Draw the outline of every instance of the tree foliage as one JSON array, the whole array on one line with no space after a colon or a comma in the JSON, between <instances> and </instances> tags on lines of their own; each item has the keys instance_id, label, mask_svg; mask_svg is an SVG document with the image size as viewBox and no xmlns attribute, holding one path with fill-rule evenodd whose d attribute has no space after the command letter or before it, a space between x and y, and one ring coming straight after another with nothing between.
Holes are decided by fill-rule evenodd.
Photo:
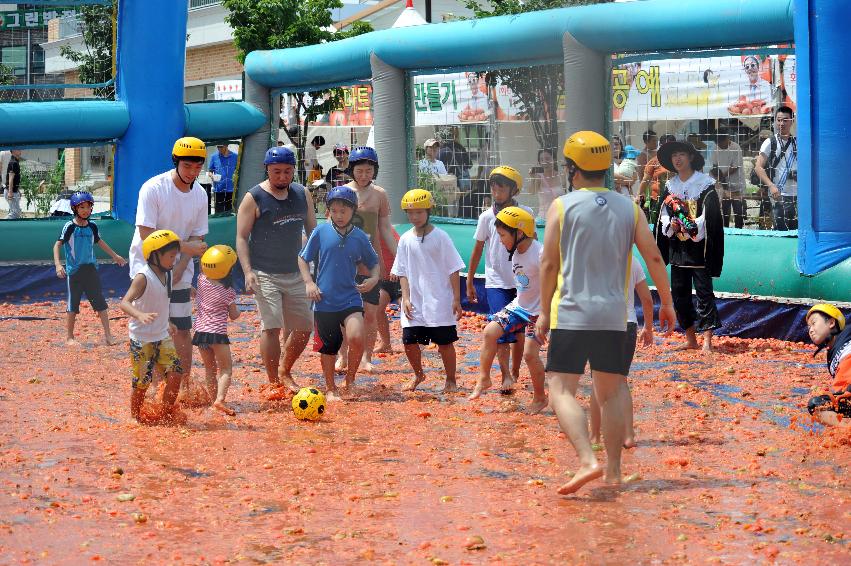
<instances>
[{"instance_id":1,"label":"tree foliage","mask_svg":"<svg viewBox=\"0 0 851 566\"><path fill-rule=\"evenodd\" d=\"M113 23L117 0L113 0L112 5L100 5L84 6L80 8L78 18L83 38L84 50L78 51L67 45L60 47L60 55L77 64L80 82L86 84L95 84L107 82L113 77L113 46L114 34ZM115 90L114 85L94 89L95 95L101 98L114 99Z\"/></svg>"},{"instance_id":2,"label":"tree foliage","mask_svg":"<svg viewBox=\"0 0 851 566\"><path fill-rule=\"evenodd\" d=\"M230 12L225 21L233 28L234 41L239 53L239 59L242 63L250 51L300 47L340 40L372 31L372 27L367 22L356 22L344 31L334 32L332 10L342 7L341 0L223 0L223 6ZM305 124L315 120L317 116L334 110L342 106L343 96L342 89L328 89L314 92L293 93L300 114L305 116ZM287 131L294 144L300 149L304 147L306 132L302 131L293 140L293 132Z\"/></svg>"},{"instance_id":3,"label":"tree foliage","mask_svg":"<svg viewBox=\"0 0 851 566\"><path fill-rule=\"evenodd\" d=\"M556 156L558 147L558 128L557 113L559 98L563 94L564 80L564 68L560 63L530 67L523 67L483 72L490 87L498 83L508 87L514 93L518 107L531 123L535 136L540 148L550 150ZM465 7L474 12L476 18L481 18L522 13L573 6L606 3L613 0L495 0L491 2L475 0L464 0Z\"/></svg>"}]
</instances>

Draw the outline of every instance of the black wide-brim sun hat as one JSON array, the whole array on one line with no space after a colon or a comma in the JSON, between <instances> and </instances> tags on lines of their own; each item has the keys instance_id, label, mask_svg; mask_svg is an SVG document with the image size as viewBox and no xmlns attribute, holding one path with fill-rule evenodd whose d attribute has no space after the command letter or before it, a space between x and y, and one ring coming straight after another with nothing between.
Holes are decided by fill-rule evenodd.
<instances>
[{"instance_id":1,"label":"black wide-brim sun hat","mask_svg":"<svg viewBox=\"0 0 851 566\"><path fill-rule=\"evenodd\" d=\"M678 152L686 152L693 156L692 163L693 170L697 171L701 171L705 164L705 159L696 149L691 143L677 140L663 144L657 151L657 157L661 165L670 172L675 172L672 162L672 154Z\"/></svg>"}]
</instances>

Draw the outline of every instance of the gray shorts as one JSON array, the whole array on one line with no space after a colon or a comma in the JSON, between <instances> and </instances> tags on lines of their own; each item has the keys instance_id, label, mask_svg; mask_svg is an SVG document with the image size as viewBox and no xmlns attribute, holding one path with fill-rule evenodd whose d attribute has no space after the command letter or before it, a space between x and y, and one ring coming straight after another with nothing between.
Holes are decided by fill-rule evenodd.
<instances>
[{"instance_id":1,"label":"gray shorts","mask_svg":"<svg viewBox=\"0 0 851 566\"><path fill-rule=\"evenodd\" d=\"M310 332L313 328L313 313L311 309L311 301L306 294L306 289L300 273L278 274L267 273L259 270L252 270L258 280L260 290L254 294L260 316L262 330L281 328L285 327L289 330L304 331Z\"/></svg>"}]
</instances>

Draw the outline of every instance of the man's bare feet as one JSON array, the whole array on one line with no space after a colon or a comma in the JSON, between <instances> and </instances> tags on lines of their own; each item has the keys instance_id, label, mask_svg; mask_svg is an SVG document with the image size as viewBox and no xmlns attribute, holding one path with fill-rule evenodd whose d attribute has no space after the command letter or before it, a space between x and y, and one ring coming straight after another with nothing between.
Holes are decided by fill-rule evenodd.
<instances>
[{"instance_id":1,"label":"man's bare feet","mask_svg":"<svg viewBox=\"0 0 851 566\"><path fill-rule=\"evenodd\" d=\"M481 396L484 391L488 389L492 386L492 382L490 378L482 379L480 378L477 382L472 393L468 398L470 400L476 399Z\"/></svg>"},{"instance_id":2,"label":"man's bare feet","mask_svg":"<svg viewBox=\"0 0 851 566\"><path fill-rule=\"evenodd\" d=\"M444 393L450 393L457 392L458 390L457 382L454 380L449 380L447 379L441 391Z\"/></svg>"},{"instance_id":3,"label":"man's bare feet","mask_svg":"<svg viewBox=\"0 0 851 566\"><path fill-rule=\"evenodd\" d=\"M67 346L79 346L80 344L77 340L73 338L68 338L70 339L66 339L65 344Z\"/></svg>"},{"instance_id":4,"label":"man's bare feet","mask_svg":"<svg viewBox=\"0 0 851 566\"><path fill-rule=\"evenodd\" d=\"M279 377L281 386L282 386L288 389L293 393L297 393L301 388L293 379L290 375L280 375Z\"/></svg>"},{"instance_id":5,"label":"man's bare feet","mask_svg":"<svg viewBox=\"0 0 851 566\"><path fill-rule=\"evenodd\" d=\"M376 353L396 353L391 344L377 343L373 351Z\"/></svg>"},{"instance_id":6,"label":"man's bare feet","mask_svg":"<svg viewBox=\"0 0 851 566\"><path fill-rule=\"evenodd\" d=\"M531 415L538 414L548 406L549 402L548 398L545 396L539 399L533 398L532 402L528 408L528 413Z\"/></svg>"},{"instance_id":7,"label":"man's bare feet","mask_svg":"<svg viewBox=\"0 0 851 566\"><path fill-rule=\"evenodd\" d=\"M213 408L229 416L236 416L236 411L231 408L224 403L225 402L215 401L213 404Z\"/></svg>"},{"instance_id":8,"label":"man's bare feet","mask_svg":"<svg viewBox=\"0 0 851 566\"><path fill-rule=\"evenodd\" d=\"M325 393L325 397L327 402L333 402L340 401L341 399L338 388L328 389Z\"/></svg>"},{"instance_id":9,"label":"man's bare feet","mask_svg":"<svg viewBox=\"0 0 851 566\"><path fill-rule=\"evenodd\" d=\"M104 344L109 346L114 345L119 343L119 340L111 335L109 336L105 336L104 340Z\"/></svg>"},{"instance_id":10,"label":"man's bare feet","mask_svg":"<svg viewBox=\"0 0 851 566\"><path fill-rule=\"evenodd\" d=\"M290 397L291 393L290 389L285 386L281 384L273 384L273 386L268 389L268 391L264 397L268 401L277 401L284 400Z\"/></svg>"},{"instance_id":11,"label":"man's bare feet","mask_svg":"<svg viewBox=\"0 0 851 566\"><path fill-rule=\"evenodd\" d=\"M423 382L425 378L424 377L416 377L414 381L404 386L402 390L405 391L414 391L417 387L417 386Z\"/></svg>"},{"instance_id":12,"label":"man's bare feet","mask_svg":"<svg viewBox=\"0 0 851 566\"><path fill-rule=\"evenodd\" d=\"M370 362L364 360L364 361L361 362L359 369L360 371L365 373L370 374L374 373L376 369L374 365Z\"/></svg>"},{"instance_id":13,"label":"man's bare feet","mask_svg":"<svg viewBox=\"0 0 851 566\"><path fill-rule=\"evenodd\" d=\"M623 443L623 447L627 449L635 448L637 444L633 436L626 436Z\"/></svg>"},{"instance_id":14,"label":"man's bare feet","mask_svg":"<svg viewBox=\"0 0 851 566\"><path fill-rule=\"evenodd\" d=\"M577 491L588 482L602 477L604 471L600 465L598 464L588 467L581 467L572 478L570 481L558 488L557 493L564 495L571 494Z\"/></svg>"},{"instance_id":15,"label":"man's bare feet","mask_svg":"<svg viewBox=\"0 0 851 566\"><path fill-rule=\"evenodd\" d=\"M516 384L516 379L512 376L503 377L502 383L500 389L500 393L504 395L510 395L514 393L513 389L515 382Z\"/></svg>"}]
</instances>

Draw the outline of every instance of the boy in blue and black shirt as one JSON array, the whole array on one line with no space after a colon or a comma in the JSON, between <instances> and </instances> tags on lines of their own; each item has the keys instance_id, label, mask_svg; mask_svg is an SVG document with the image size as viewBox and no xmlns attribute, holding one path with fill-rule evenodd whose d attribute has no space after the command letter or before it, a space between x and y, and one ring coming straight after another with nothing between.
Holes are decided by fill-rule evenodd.
<instances>
[{"instance_id":1,"label":"boy in blue and black shirt","mask_svg":"<svg viewBox=\"0 0 851 566\"><path fill-rule=\"evenodd\" d=\"M70 197L71 207L74 214L73 219L65 224L53 249L57 277L67 279L67 306L66 345L76 345L74 330L76 316L79 312L80 302L84 291L93 309L98 313L104 329L104 341L108 346L115 343L110 330L106 302L102 292L94 249L95 243L120 266L126 265L126 260L114 252L99 236L98 228L94 222L89 221L94 202L93 196L87 192L76 192ZM66 266L62 266L59 253L62 247L65 256Z\"/></svg>"},{"instance_id":2,"label":"boy in blue and black shirt","mask_svg":"<svg viewBox=\"0 0 851 566\"><path fill-rule=\"evenodd\" d=\"M321 363L327 387L326 398L330 400L339 399L334 378L334 367L336 356L342 344L344 328L348 346L348 362L345 392L352 395L355 377L364 348L363 305L361 294L371 291L379 281L378 257L366 233L352 224L352 218L358 206L358 195L349 187L340 187L330 190L325 201L331 220L319 226L313 232L299 256L299 268L306 287L306 293L313 300L315 330L320 342ZM370 270L369 277L358 285L355 280L359 263ZM314 262L316 269L316 283L312 279L309 268L309 262Z\"/></svg>"}]
</instances>

